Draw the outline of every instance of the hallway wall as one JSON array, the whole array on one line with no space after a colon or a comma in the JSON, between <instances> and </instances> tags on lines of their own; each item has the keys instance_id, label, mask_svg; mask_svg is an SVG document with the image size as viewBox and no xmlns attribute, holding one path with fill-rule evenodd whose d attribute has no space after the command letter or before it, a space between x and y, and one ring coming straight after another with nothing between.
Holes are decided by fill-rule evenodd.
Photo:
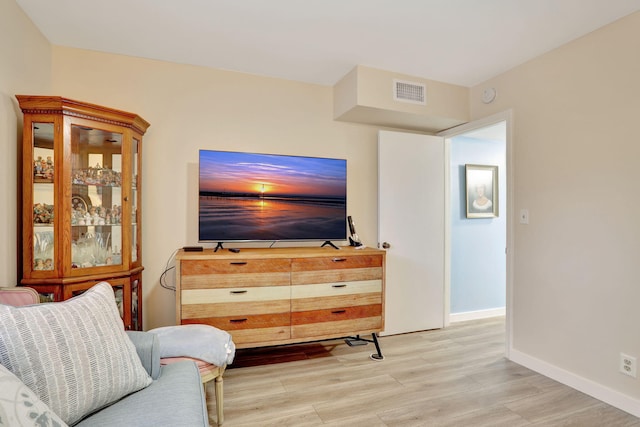
<instances>
[{"instance_id":1,"label":"hallway wall","mask_svg":"<svg viewBox=\"0 0 640 427\"><path fill-rule=\"evenodd\" d=\"M451 179L451 278L450 313L455 314L500 308L505 308L506 268L506 170L505 141L473 138L464 135L452 138L450 154ZM466 218L465 164L497 165L499 175L498 218Z\"/></svg>"}]
</instances>

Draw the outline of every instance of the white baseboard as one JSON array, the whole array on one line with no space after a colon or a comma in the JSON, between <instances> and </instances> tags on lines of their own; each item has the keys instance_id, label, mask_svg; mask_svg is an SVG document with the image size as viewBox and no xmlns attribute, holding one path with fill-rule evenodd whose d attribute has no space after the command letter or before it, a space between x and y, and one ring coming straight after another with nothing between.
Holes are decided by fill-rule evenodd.
<instances>
[{"instance_id":1,"label":"white baseboard","mask_svg":"<svg viewBox=\"0 0 640 427\"><path fill-rule=\"evenodd\" d=\"M509 357L512 361L566 385L637 417L640 417L640 401L629 396L582 377L519 351L511 348Z\"/></svg>"},{"instance_id":2,"label":"white baseboard","mask_svg":"<svg viewBox=\"0 0 640 427\"><path fill-rule=\"evenodd\" d=\"M505 306L500 308L496 308L492 309L473 311L460 313L451 313L449 317L450 324L452 323L471 320L475 320L493 317L500 316L505 316L506 312Z\"/></svg>"}]
</instances>

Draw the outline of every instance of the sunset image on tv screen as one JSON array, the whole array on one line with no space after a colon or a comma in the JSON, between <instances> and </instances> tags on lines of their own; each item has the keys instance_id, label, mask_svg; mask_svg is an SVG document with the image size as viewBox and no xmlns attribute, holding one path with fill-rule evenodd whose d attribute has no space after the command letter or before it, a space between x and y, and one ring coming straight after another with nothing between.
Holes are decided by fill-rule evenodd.
<instances>
[{"instance_id":1,"label":"sunset image on tv screen","mask_svg":"<svg viewBox=\"0 0 640 427\"><path fill-rule=\"evenodd\" d=\"M199 161L199 241L278 240L341 240L346 238L346 160L322 158L201 150Z\"/></svg>"}]
</instances>

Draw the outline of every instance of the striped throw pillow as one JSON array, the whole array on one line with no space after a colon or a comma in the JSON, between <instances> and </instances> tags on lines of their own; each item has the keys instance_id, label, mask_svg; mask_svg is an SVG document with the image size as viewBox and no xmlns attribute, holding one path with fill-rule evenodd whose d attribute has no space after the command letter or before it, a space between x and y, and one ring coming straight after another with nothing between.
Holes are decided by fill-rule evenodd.
<instances>
[{"instance_id":1,"label":"striped throw pillow","mask_svg":"<svg viewBox=\"0 0 640 427\"><path fill-rule=\"evenodd\" d=\"M73 424L89 414L149 385L152 380L142 365L134 346L125 333L111 285L102 281L81 295L63 302L42 304L20 307L0 305L0 363L11 371L63 420L69 424Z\"/></svg>"}]
</instances>

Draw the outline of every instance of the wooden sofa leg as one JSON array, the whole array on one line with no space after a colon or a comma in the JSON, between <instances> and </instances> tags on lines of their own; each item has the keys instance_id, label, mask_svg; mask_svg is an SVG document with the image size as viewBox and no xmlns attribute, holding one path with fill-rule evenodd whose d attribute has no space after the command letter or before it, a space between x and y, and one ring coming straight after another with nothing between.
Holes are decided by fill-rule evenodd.
<instances>
[{"instance_id":1,"label":"wooden sofa leg","mask_svg":"<svg viewBox=\"0 0 640 427\"><path fill-rule=\"evenodd\" d=\"M224 376L220 375L215 378L215 393L217 416L217 422L218 426L222 425L224 421L223 402L223 377Z\"/></svg>"}]
</instances>

